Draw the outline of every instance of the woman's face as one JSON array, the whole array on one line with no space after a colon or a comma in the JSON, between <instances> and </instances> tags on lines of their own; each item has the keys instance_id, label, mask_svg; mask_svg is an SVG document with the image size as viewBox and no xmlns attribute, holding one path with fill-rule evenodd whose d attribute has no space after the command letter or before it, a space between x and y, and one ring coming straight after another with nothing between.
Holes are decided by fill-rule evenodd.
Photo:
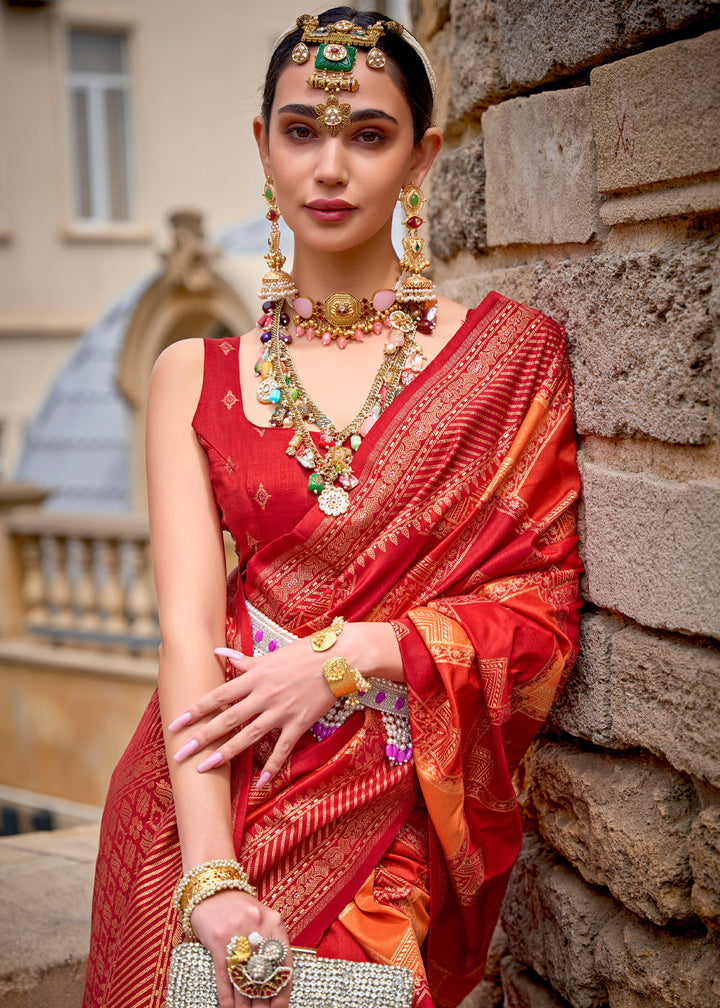
<instances>
[{"instance_id":1,"label":"woman's face","mask_svg":"<svg viewBox=\"0 0 720 1008\"><path fill-rule=\"evenodd\" d=\"M287 225L293 230L295 241L320 251L337 252L362 245L380 235L389 236L393 209L402 185L421 182L439 146L439 135L430 139L431 152L426 151L427 140L416 148L413 142L413 123L409 106L387 69L375 70L367 67L360 51L353 72L360 86L356 92L338 92L338 102L350 105L350 123L333 136L319 126L314 107L328 100L326 91L310 88L306 80L312 73L312 63L287 65L278 82L267 134L261 117L255 120L255 131L265 172L275 179L278 205Z\"/></svg>"}]
</instances>

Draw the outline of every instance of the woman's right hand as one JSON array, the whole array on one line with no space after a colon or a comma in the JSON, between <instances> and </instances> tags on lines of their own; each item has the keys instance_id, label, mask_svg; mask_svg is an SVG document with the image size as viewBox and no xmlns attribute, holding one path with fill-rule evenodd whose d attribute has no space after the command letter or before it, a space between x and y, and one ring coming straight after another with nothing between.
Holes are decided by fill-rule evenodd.
<instances>
[{"instance_id":1,"label":"woman's right hand","mask_svg":"<svg viewBox=\"0 0 720 1008\"><path fill-rule=\"evenodd\" d=\"M288 1008L292 981L271 999L249 999L238 992L231 983L227 968L227 945L234 936L247 936L256 931L265 938L271 937L280 939L288 950L286 965L292 965L289 939L279 914L248 894L232 890L223 890L200 902L192 912L191 923L196 937L212 954L215 970L220 1008Z\"/></svg>"}]
</instances>

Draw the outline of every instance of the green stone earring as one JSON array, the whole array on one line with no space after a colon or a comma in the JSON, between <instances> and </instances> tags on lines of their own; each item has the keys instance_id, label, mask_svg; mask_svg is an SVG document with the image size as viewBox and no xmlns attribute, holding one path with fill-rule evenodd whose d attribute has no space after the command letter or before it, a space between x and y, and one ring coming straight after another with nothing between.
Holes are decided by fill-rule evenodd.
<instances>
[{"instance_id":1,"label":"green stone earring","mask_svg":"<svg viewBox=\"0 0 720 1008\"><path fill-rule=\"evenodd\" d=\"M400 262L402 273L395 289L397 301L402 303L433 304L438 300L432 281L421 274L431 264L424 256L425 239L418 237L418 230L424 221L419 214L426 198L419 186L408 184L401 190L399 201L406 216L404 223L410 233L402 239L404 254Z\"/></svg>"}]
</instances>

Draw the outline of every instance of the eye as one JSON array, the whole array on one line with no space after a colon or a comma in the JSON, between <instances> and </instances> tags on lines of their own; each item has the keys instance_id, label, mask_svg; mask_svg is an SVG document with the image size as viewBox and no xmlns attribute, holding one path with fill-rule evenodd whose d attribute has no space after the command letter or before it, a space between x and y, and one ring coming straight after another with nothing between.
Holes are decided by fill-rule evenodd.
<instances>
[{"instance_id":1,"label":"eye","mask_svg":"<svg viewBox=\"0 0 720 1008\"><path fill-rule=\"evenodd\" d=\"M288 126L284 131L285 135L295 140L304 141L310 139L315 135L313 130L307 124L296 123Z\"/></svg>"},{"instance_id":2,"label":"eye","mask_svg":"<svg viewBox=\"0 0 720 1008\"><path fill-rule=\"evenodd\" d=\"M363 144L372 145L384 142L385 138L383 133L376 129L364 129L356 135L356 139Z\"/></svg>"}]
</instances>

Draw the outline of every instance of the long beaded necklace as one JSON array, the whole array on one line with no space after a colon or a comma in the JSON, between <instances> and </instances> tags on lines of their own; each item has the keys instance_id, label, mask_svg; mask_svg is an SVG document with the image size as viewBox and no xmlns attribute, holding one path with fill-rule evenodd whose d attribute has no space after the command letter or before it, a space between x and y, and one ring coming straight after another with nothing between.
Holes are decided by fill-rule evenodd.
<instances>
[{"instance_id":1,"label":"long beaded necklace","mask_svg":"<svg viewBox=\"0 0 720 1008\"><path fill-rule=\"evenodd\" d=\"M351 468L353 454L382 412L402 389L411 382L424 366L425 355L414 339L418 321L401 309L389 314L387 321L390 330L385 343L383 359L364 403L356 417L340 432L313 401L301 383L288 347L289 335L280 330L284 315L282 300L278 300L265 317L272 316L270 338L258 363L261 380L257 390L258 400L276 406L271 418L271 425L296 429L287 448L287 455L296 457L302 466L312 471L308 481L308 490L317 496L320 509L329 516L343 514L349 506L348 491L357 486L358 480ZM306 421L316 424L321 433L320 442L326 452L324 456L311 437Z\"/></svg>"}]
</instances>

